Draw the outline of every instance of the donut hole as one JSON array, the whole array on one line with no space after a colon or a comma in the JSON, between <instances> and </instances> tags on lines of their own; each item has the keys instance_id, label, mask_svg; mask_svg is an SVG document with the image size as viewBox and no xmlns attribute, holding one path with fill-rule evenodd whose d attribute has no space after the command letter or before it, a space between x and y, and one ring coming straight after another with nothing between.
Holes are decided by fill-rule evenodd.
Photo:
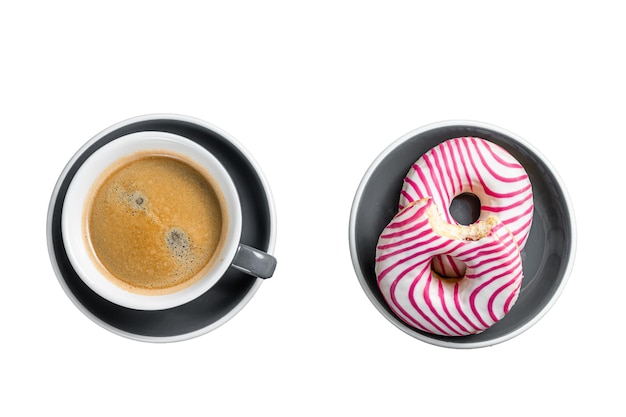
<instances>
[{"instance_id":1,"label":"donut hole","mask_svg":"<svg viewBox=\"0 0 626 417\"><path fill-rule=\"evenodd\" d=\"M481 210L481 203L479 197L472 193L466 192L455 197L451 202L449 209L450 214L457 223L463 225L469 225L475 223L479 218Z\"/></svg>"},{"instance_id":2,"label":"donut hole","mask_svg":"<svg viewBox=\"0 0 626 417\"><path fill-rule=\"evenodd\" d=\"M431 263L431 271L435 273L438 277L442 279L446 282L453 283L459 282L464 277L466 268L466 264L457 259L453 257L449 257L446 263L447 266L444 266L441 259L435 258ZM453 269L451 266L453 263L455 266Z\"/></svg>"}]
</instances>

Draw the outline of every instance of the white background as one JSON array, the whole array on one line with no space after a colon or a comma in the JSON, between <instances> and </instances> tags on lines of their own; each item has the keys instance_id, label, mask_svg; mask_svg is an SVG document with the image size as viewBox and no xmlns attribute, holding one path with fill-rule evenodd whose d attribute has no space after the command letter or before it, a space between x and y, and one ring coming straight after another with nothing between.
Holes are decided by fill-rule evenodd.
<instances>
[{"instance_id":1,"label":"white background","mask_svg":"<svg viewBox=\"0 0 626 417\"><path fill-rule=\"evenodd\" d=\"M267 415L292 416L347 415L569 415L623 415L623 341L624 243L623 220L617 199L623 192L623 164L626 26L617 2L510 2L326 1L200 2L147 1L57 2L3 2L0 8L0 68L2 268L1 294L0 415L31 415L44 406L48 414L71 415ZM231 133L256 158L272 188L278 215L277 272L238 315L215 331L189 341L166 344L143 343L123 338L99 327L80 312L60 288L49 261L45 231L48 202L58 175L78 148L104 128L131 117L154 112L180 113L203 119ZM576 211L579 240L575 266L563 295L544 318L524 334L494 347L470 350L443 349L415 340L390 324L367 299L353 271L348 244L348 222L353 196L365 171L383 149L409 131L437 120L474 119L500 126L522 136L546 156L566 184Z\"/></svg>"}]
</instances>

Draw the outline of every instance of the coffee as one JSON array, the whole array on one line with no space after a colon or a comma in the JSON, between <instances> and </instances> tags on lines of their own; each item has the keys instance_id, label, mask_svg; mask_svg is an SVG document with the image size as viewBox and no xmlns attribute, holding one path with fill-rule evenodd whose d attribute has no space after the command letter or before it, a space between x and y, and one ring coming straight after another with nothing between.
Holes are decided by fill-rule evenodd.
<instances>
[{"instance_id":1,"label":"coffee","mask_svg":"<svg viewBox=\"0 0 626 417\"><path fill-rule=\"evenodd\" d=\"M224 243L228 221L224 198L216 183L204 169L185 157L169 151L142 151L120 160L102 174L91 189L83 214L83 232L93 260L106 277L120 287L139 294L165 294L177 291L199 280L213 265L219 257L219 251Z\"/></svg>"}]
</instances>

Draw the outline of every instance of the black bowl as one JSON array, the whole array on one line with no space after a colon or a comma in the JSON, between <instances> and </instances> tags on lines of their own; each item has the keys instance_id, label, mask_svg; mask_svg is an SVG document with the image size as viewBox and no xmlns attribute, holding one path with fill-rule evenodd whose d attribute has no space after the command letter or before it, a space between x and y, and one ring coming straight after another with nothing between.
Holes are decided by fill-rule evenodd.
<instances>
[{"instance_id":1,"label":"black bowl","mask_svg":"<svg viewBox=\"0 0 626 417\"><path fill-rule=\"evenodd\" d=\"M354 268L363 289L373 304L389 321L408 334L420 340L439 346L459 348L471 348L489 346L502 342L518 335L536 323L556 301L563 289L573 266L576 242L575 220L571 203L561 180L547 160L521 138L500 128L482 123L466 121L449 121L429 125L411 132L391 144L372 164L364 176L355 195L351 213L349 232L351 254ZM384 300L378 288L374 270L376 245L379 235L397 212L398 201L404 177L413 163L431 148L446 140L464 136L475 136L494 142L508 151L523 165L529 176L533 187L534 207L533 221L529 237L522 253L524 276L519 298L511 310L504 318L482 333L468 336L438 336L412 328L396 316Z\"/></svg>"}]
</instances>

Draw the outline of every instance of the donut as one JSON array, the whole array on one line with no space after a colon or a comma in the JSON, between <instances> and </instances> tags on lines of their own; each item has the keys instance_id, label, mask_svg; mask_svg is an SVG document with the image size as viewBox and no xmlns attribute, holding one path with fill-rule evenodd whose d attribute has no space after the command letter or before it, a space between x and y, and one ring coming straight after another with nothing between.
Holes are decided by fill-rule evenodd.
<instances>
[{"instance_id":1,"label":"donut","mask_svg":"<svg viewBox=\"0 0 626 417\"><path fill-rule=\"evenodd\" d=\"M493 216L468 226L448 224L432 198L427 197L410 203L397 214L380 234L376 249L375 270L378 286L387 304L399 318L412 327L425 332L445 336L463 336L479 333L490 327L508 313L518 297L523 277L522 264L519 248L513 235L498 218ZM464 276L457 278L443 278L431 269L432 258L442 255L451 256L466 264Z\"/></svg>"},{"instance_id":2,"label":"donut","mask_svg":"<svg viewBox=\"0 0 626 417\"><path fill-rule=\"evenodd\" d=\"M431 149L412 165L404 179L398 206L400 210L412 202L427 197L432 197L434 203L439 207L446 222L454 224L458 224L449 211L450 204L454 198L464 193L474 194L480 201L480 212L478 220L484 220L491 216L497 216L512 233L519 247L523 249L527 241L533 218L533 200L532 187L528 176L522 165L508 152L498 145L478 137L460 137L447 140ZM433 267L440 275L448 277L459 277L463 275L465 267L462 263L449 256L440 256L434 259Z\"/></svg>"}]
</instances>

